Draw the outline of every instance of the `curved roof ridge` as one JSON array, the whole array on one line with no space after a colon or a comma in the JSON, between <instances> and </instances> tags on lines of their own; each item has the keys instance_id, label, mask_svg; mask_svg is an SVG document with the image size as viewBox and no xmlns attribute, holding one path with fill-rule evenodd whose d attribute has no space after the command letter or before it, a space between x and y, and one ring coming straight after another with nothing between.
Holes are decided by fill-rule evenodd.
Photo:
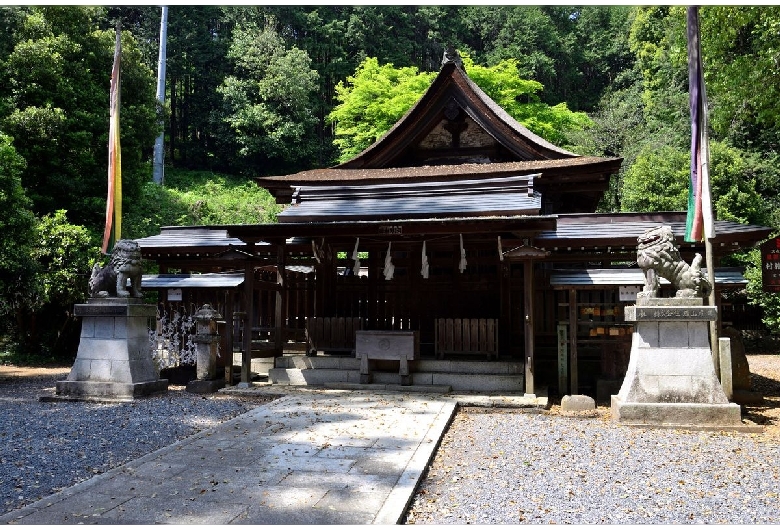
<instances>
[{"instance_id":1,"label":"curved roof ridge","mask_svg":"<svg viewBox=\"0 0 780 530\"><path fill-rule=\"evenodd\" d=\"M396 123L369 146L349 160L333 166L334 169L349 169L389 167L382 164L392 157L392 152L407 147L412 135L402 135L399 131L417 126L416 121L434 118L430 111L444 98L452 97L450 90L454 90L462 95L466 102L483 106L494 117L495 121L489 116L479 125L498 142L517 156L519 151L510 144L524 142L535 151L546 151L549 156L539 152L540 159L555 158L573 158L581 156L555 145L534 133L511 116L491 98L470 78L465 70L455 61L443 61L441 70L426 91ZM498 131L502 126L506 129L502 132ZM476 116L478 122L482 121L480 116Z\"/></svg>"}]
</instances>

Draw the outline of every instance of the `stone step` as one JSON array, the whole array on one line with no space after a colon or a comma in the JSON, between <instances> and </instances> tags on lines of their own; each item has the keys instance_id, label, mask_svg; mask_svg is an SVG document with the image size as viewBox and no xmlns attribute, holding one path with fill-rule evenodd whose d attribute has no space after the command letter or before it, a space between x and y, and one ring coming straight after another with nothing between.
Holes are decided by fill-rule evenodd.
<instances>
[{"instance_id":1,"label":"stone step","mask_svg":"<svg viewBox=\"0 0 780 530\"><path fill-rule=\"evenodd\" d=\"M524 375L524 367L522 362L512 361L494 361L442 360L424 359L410 362L410 369L415 372L478 374L518 375ZM282 357L276 357L275 368L318 369L358 370L360 365L359 359L345 356L317 356L311 357L303 355L286 355Z\"/></svg>"},{"instance_id":2,"label":"stone step","mask_svg":"<svg viewBox=\"0 0 780 530\"><path fill-rule=\"evenodd\" d=\"M350 383L327 383L323 386L327 388L349 390L382 391L411 392L409 393L438 393L445 394L452 391L451 387L440 385L405 385L372 383L368 384Z\"/></svg>"},{"instance_id":3,"label":"stone step","mask_svg":"<svg viewBox=\"0 0 780 530\"><path fill-rule=\"evenodd\" d=\"M441 387L449 387L455 392L502 392L513 393L524 392L524 379L523 375L433 372L418 371L411 372L412 385L418 386ZM360 378L359 369L348 369L274 368L269 370L269 381L274 384L285 385L304 385L323 386L335 383L360 384ZM372 371L372 383L382 385L398 385L400 382L398 373L382 371Z\"/></svg>"}]
</instances>

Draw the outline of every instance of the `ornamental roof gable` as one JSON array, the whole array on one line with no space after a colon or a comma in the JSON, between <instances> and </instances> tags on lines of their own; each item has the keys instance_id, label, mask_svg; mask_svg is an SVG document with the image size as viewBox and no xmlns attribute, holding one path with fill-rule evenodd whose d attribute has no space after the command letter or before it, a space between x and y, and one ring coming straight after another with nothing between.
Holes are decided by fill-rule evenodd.
<instances>
[{"instance_id":1,"label":"ornamental roof gable","mask_svg":"<svg viewBox=\"0 0 780 530\"><path fill-rule=\"evenodd\" d=\"M529 130L513 118L470 79L457 56L452 51L446 53L439 73L428 89L412 108L386 133L356 157L337 166L338 169L374 169L428 165L448 165L468 163L490 163L574 158L579 156L554 145Z\"/></svg>"}]
</instances>

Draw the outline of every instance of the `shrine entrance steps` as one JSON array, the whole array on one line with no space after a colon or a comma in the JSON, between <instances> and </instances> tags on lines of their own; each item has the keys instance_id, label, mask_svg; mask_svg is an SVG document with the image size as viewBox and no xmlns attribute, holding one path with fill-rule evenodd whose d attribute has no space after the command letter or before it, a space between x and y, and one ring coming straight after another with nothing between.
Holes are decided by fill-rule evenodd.
<instances>
[{"instance_id":1,"label":"shrine entrance steps","mask_svg":"<svg viewBox=\"0 0 780 530\"><path fill-rule=\"evenodd\" d=\"M512 361L459 360L447 360L423 359L409 362L411 385L400 386L399 366L397 361L371 360L371 384L361 384L360 360L350 356L324 355L311 356L301 355L286 355L275 358L275 367L268 369L268 382L279 385L322 386L333 388L382 388L415 392L435 392L524 393L524 367L522 362Z\"/></svg>"}]
</instances>

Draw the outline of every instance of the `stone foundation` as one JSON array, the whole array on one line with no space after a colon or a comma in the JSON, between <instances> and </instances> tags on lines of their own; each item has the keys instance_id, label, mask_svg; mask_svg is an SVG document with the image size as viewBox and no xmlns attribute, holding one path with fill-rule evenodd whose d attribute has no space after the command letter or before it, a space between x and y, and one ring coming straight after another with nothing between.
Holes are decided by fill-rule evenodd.
<instances>
[{"instance_id":1,"label":"stone foundation","mask_svg":"<svg viewBox=\"0 0 780 530\"><path fill-rule=\"evenodd\" d=\"M67 379L56 383L56 393L59 398L69 400L129 400L155 393L167 391L168 381L160 378L152 359L149 335L149 323L156 315L156 306L144 304L137 298L91 298L87 304L77 304L74 309L75 315L82 317L82 327L77 357Z\"/></svg>"},{"instance_id":2,"label":"stone foundation","mask_svg":"<svg viewBox=\"0 0 780 530\"><path fill-rule=\"evenodd\" d=\"M618 394L612 396L611 406L613 419L626 425L742 430L740 406L729 402L715 373L709 341L708 321L717 319L717 308L701 305L701 299L657 298L642 301L643 305L626 307L626 320L635 322L630 361L625 378Z\"/></svg>"}]
</instances>

